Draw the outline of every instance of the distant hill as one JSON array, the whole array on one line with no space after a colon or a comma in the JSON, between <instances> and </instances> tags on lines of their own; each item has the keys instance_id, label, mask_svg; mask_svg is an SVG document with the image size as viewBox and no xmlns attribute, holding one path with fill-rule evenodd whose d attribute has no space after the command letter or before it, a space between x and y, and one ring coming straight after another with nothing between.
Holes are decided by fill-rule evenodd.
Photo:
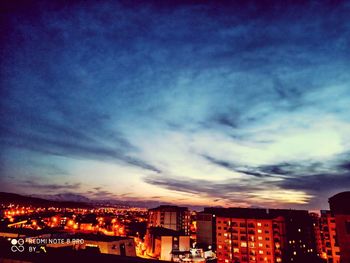
<instances>
[{"instance_id":1,"label":"distant hill","mask_svg":"<svg viewBox=\"0 0 350 263\"><path fill-rule=\"evenodd\" d=\"M32 197L48 200L54 201L58 201L63 202L61 201L77 202L82 203L80 202L87 203L92 203L92 200L84 196L78 194L70 193L61 193L63 194L45 195L29 195Z\"/></svg>"},{"instance_id":2,"label":"distant hill","mask_svg":"<svg viewBox=\"0 0 350 263\"><path fill-rule=\"evenodd\" d=\"M71 193L67 193L47 195L34 195L26 196L12 193L0 192L0 203L7 204L13 203L17 204L26 205L41 206L46 207L50 206L61 207L68 207L72 208L77 207L85 208L107 206L128 208L129 207L152 208L156 207L160 205L178 205L172 203L159 201L155 200L128 200L127 198L124 200L96 200L90 199L82 195ZM192 210L200 211L204 208L201 206L195 206L187 205Z\"/></svg>"},{"instance_id":3,"label":"distant hill","mask_svg":"<svg viewBox=\"0 0 350 263\"><path fill-rule=\"evenodd\" d=\"M57 201L49 200L41 198L34 197L21 195L12 193L0 192L0 203L3 204L7 205L11 204L28 205L37 206L48 207L52 206L57 207L66 207L73 208L77 207L86 208L92 207L93 206L84 202L61 201Z\"/></svg>"}]
</instances>

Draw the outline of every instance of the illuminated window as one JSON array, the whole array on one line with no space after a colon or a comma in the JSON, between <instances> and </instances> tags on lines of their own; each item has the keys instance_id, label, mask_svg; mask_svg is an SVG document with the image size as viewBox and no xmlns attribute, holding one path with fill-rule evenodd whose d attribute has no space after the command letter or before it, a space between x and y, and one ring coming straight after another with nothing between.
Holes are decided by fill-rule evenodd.
<instances>
[{"instance_id":1,"label":"illuminated window","mask_svg":"<svg viewBox=\"0 0 350 263\"><path fill-rule=\"evenodd\" d=\"M263 254L263 251L261 250L259 250L259 254Z\"/></svg>"},{"instance_id":2,"label":"illuminated window","mask_svg":"<svg viewBox=\"0 0 350 263\"><path fill-rule=\"evenodd\" d=\"M262 233L262 230L260 229L258 229L258 233Z\"/></svg>"},{"instance_id":3,"label":"illuminated window","mask_svg":"<svg viewBox=\"0 0 350 263\"><path fill-rule=\"evenodd\" d=\"M247 242L241 242L241 247L247 247Z\"/></svg>"},{"instance_id":4,"label":"illuminated window","mask_svg":"<svg viewBox=\"0 0 350 263\"><path fill-rule=\"evenodd\" d=\"M262 224L259 222L258 221L257 226L261 227Z\"/></svg>"},{"instance_id":5,"label":"illuminated window","mask_svg":"<svg viewBox=\"0 0 350 263\"><path fill-rule=\"evenodd\" d=\"M260 236L258 236L258 240L262 240L263 238Z\"/></svg>"},{"instance_id":6,"label":"illuminated window","mask_svg":"<svg viewBox=\"0 0 350 263\"><path fill-rule=\"evenodd\" d=\"M260 248L261 247L264 245L261 243L258 244Z\"/></svg>"}]
</instances>

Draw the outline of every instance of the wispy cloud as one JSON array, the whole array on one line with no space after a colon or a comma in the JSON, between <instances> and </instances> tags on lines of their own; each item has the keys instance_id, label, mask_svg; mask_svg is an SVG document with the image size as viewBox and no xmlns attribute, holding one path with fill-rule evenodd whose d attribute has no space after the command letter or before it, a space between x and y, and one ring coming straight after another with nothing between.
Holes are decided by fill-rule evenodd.
<instances>
[{"instance_id":1,"label":"wispy cloud","mask_svg":"<svg viewBox=\"0 0 350 263\"><path fill-rule=\"evenodd\" d=\"M4 20L6 24L1 33L0 69L1 73L0 120L0 161L4 168L3 185L11 185L9 177L17 174L19 167L29 171L18 173L26 179L36 173L55 183L58 176L68 182L81 181L83 170L85 180L80 189L96 196L112 196L115 191L119 194L147 192L149 198L156 196L178 197L175 192L185 192L190 195L202 196L215 203L239 202L242 195L246 196L245 205L262 204L293 205L292 195L296 204L326 206L328 194L349 186L346 153L350 151L349 85L350 81L348 4L314 3L275 3L273 9L259 3L233 3L226 5L214 2L188 3L184 4L151 2L132 7L127 2L81 3L69 3L69 9L55 1L51 3L32 3L23 8L5 6ZM55 166L40 167L34 164L36 159ZM64 188L47 183L47 187L58 191ZM328 182L329 189L318 183L318 179ZM33 184L32 189L39 189L41 184Z\"/></svg>"}]
</instances>

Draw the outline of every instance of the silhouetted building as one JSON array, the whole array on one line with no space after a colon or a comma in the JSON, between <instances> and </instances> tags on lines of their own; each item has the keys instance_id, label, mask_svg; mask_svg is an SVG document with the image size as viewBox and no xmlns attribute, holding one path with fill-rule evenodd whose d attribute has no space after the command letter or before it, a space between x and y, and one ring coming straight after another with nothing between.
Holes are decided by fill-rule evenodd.
<instances>
[{"instance_id":1,"label":"silhouetted building","mask_svg":"<svg viewBox=\"0 0 350 263\"><path fill-rule=\"evenodd\" d=\"M216 219L214 215L210 213L207 213L201 212L197 214L197 219L196 223L197 227L197 231L196 236L197 246L204 249L204 250L211 249L216 249Z\"/></svg>"},{"instance_id":2,"label":"silhouetted building","mask_svg":"<svg viewBox=\"0 0 350 263\"><path fill-rule=\"evenodd\" d=\"M340 253L340 263L350 263L350 191L346 192L339 193L330 198L329 199L330 209L335 218L336 229L337 237L339 243Z\"/></svg>"}]
</instances>

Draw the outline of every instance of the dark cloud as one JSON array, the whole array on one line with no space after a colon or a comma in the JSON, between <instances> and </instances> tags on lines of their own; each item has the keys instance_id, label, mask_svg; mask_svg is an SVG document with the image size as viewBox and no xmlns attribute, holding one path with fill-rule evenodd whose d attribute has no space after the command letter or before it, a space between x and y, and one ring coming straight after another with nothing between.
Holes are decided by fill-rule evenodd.
<instances>
[{"instance_id":1,"label":"dark cloud","mask_svg":"<svg viewBox=\"0 0 350 263\"><path fill-rule=\"evenodd\" d=\"M68 136L62 136L58 133L53 132L45 134L43 133L37 133L32 131L12 130L8 130L1 140L3 145L10 147L14 147L23 148L32 151L40 152L46 154L82 158L101 160L125 162L124 163L144 169L156 172L160 172L157 168L138 159L130 157L124 153L130 149L121 147L116 144L114 147L95 140L88 140L83 137L79 138L72 138Z\"/></svg>"},{"instance_id":2,"label":"dark cloud","mask_svg":"<svg viewBox=\"0 0 350 263\"><path fill-rule=\"evenodd\" d=\"M236 169L238 170L234 170L240 173L246 174L247 175L251 175L257 177L262 177L260 178L266 177L270 177L270 175L265 173L258 172L250 170L244 170Z\"/></svg>"},{"instance_id":3,"label":"dark cloud","mask_svg":"<svg viewBox=\"0 0 350 263\"><path fill-rule=\"evenodd\" d=\"M218 124L229 127L233 129L239 128L238 127L238 125L236 121L235 121L231 118L227 116L223 115L220 115L218 116L214 119Z\"/></svg>"},{"instance_id":4,"label":"dark cloud","mask_svg":"<svg viewBox=\"0 0 350 263\"><path fill-rule=\"evenodd\" d=\"M289 175L295 173L295 170L294 170L297 165L293 165L288 163L280 163L282 164L270 165L265 165L257 168L260 170L265 173L270 174L285 175Z\"/></svg>"},{"instance_id":5,"label":"dark cloud","mask_svg":"<svg viewBox=\"0 0 350 263\"><path fill-rule=\"evenodd\" d=\"M254 184L249 180L234 180L236 179L229 180L225 180L217 182L213 182L209 180L192 179L184 178L168 178L164 176L151 176L144 178L144 181L149 184L158 186L174 191L182 192L213 198L218 200L223 198L229 202L240 202L244 200L248 202L257 196L256 195L255 192L259 190L263 190L265 186L256 182Z\"/></svg>"},{"instance_id":6,"label":"dark cloud","mask_svg":"<svg viewBox=\"0 0 350 263\"><path fill-rule=\"evenodd\" d=\"M67 190L76 190L80 188L81 184L79 183L77 183L71 184L67 182L62 184L58 184L54 183L50 184L40 183L35 180L25 180L22 182L18 183L19 186L31 189L35 191L46 191L44 192Z\"/></svg>"},{"instance_id":7,"label":"dark cloud","mask_svg":"<svg viewBox=\"0 0 350 263\"><path fill-rule=\"evenodd\" d=\"M202 157L203 157L210 162L214 164L225 168L230 170L234 170L237 169L238 166L236 164L226 161L217 159L207 155L202 155Z\"/></svg>"},{"instance_id":8,"label":"dark cloud","mask_svg":"<svg viewBox=\"0 0 350 263\"><path fill-rule=\"evenodd\" d=\"M350 172L350 161L345 161L347 162L343 162L343 163L339 165L339 168L346 170Z\"/></svg>"},{"instance_id":9,"label":"dark cloud","mask_svg":"<svg viewBox=\"0 0 350 263\"><path fill-rule=\"evenodd\" d=\"M103 190L100 190L93 193L93 195L97 198L102 198L100 197L104 198L114 196L115 198L115 196L112 192Z\"/></svg>"},{"instance_id":10,"label":"dark cloud","mask_svg":"<svg viewBox=\"0 0 350 263\"><path fill-rule=\"evenodd\" d=\"M301 175L287 178L280 183L280 187L281 186L285 188L299 190L303 190L310 193L317 193L321 198L323 197L322 193L326 191L333 190L337 189L350 188L350 173L327 174L323 174Z\"/></svg>"},{"instance_id":11,"label":"dark cloud","mask_svg":"<svg viewBox=\"0 0 350 263\"><path fill-rule=\"evenodd\" d=\"M262 169L261 168L261 173L258 168L243 167L237 164L235 164L231 162L226 161L217 159L206 155L202 155L205 159L214 164L220 166L229 170L249 175L256 177L269 177L271 176L269 172Z\"/></svg>"}]
</instances>

